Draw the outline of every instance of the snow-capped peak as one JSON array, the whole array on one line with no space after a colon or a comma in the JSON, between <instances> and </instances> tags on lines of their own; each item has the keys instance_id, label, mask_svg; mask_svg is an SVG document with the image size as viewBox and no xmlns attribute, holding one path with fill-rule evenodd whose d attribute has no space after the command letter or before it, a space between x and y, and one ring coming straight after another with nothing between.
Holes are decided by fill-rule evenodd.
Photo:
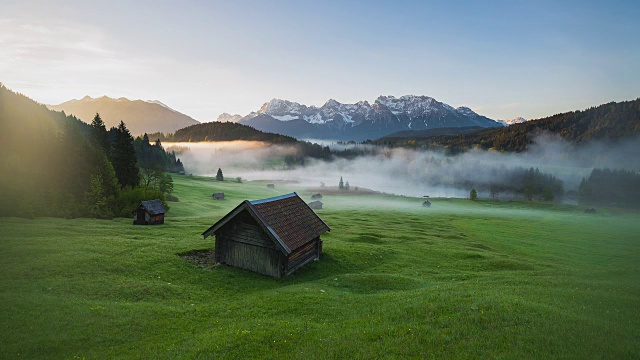
<instances>
[{"instance_id":1,"label":"snow-capped peak","mask_svg":"<svg viewBox=\"0 0 640 360\"><path fill-rule=\"evenodd\" d=\"M337 101L333 99L329 99L323 106L324 107L338 107L342 104Z\"/></svg>"},{"instance_id":2,"label":"snow-capped peak","mask_svg":"<svg viewBox=\"0 0 640 360\"><path fill-rule=\"evenodd\" d=\"M411 117L419 116L431 113L438 110L443 104L428 96L405 95L398 98L393 97L395 96L381 96L377 98L375 102L386 106L394 115L405 114L409 115Z\"/></svg>"},{"instance_id":3,"label":"snow-capped peak","mask_svg":"<svg viewBox=\"0 0 640 360\"><path fill-rule=\"evenodd\" d=\"M260 113L272 115L282 115L286 114L299 112L303 106L298 103L274 98L268 102L264 104L258 112Z\"/></svg>"}]
</instances>

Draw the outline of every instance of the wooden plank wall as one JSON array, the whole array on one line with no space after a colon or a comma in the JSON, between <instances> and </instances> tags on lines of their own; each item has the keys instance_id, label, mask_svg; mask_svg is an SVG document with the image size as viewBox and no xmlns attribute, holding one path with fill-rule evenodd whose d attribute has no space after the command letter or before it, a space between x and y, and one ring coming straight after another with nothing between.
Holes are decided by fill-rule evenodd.
<instances>
[{"instance_id":1,"label":"wooden plank wall","mask_svg":"<svg viewBox=\"0 0 640 360\"><path fill-rule=\"evenodd\" d=\"M287 272L290 272L294 270L298 267L307 262L314 259L319 258L319 239L314 239L316 240L310 242L299 248L294 252L289 255L288 259L287 268Z\"/></svg>"},{"instance_id":2,"label":"wooden plank wall","mask_svg":"<svg viewBox=\"0 0 640 360\"><path fill-rule=\"evenodd\" d=\"M279 264L278 260L280 253L276 250L233 241L227 241L222 256L222 261L230 265L235 266L267 275L276 277L280 277Z\"/></svg>"},{"instance_id":3,"label":"wooden plank wall","mask_svg":"<svg viewBox=\"0 0 640 360\"><path fill-rule=\"evenodd\" d=\"M247 214L239 214L239 216L226 225L216 236L216 244L217 260L226 264L257 272L266 275L277 277L281 277L280 265L283 261L284 255L277 249L273 240L266 235L261 227Z\"/></svg>"}]
</instances>

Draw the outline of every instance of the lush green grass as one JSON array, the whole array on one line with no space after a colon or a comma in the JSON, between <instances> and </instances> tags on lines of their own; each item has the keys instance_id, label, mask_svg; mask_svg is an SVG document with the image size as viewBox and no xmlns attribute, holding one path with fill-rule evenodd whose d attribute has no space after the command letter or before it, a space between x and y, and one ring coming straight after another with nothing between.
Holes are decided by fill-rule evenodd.
<instances>
[{"instance_id":1,"label":"lush green grass","mask_svg":"<svg viewBox=\"0 0 640 360\"><path fill-rule=\"evenodd\" d=\"M326 196L320 215L333 229L323 237L325 256L281 281L234 268L216 267L208 271L184 260L176 254L195 249L212 248L214 239L203 240L199 234L242 200L274 196L289 190L276 183L276 190L267 190L264 183L221 183L198 177L174 177L179 203L173 203L164 226L149 227L131 226L131 220L0 219L0 358L341 358L590 358L628 359L640 357L640 214L605 212L586 214L576 207L546 204L434 199L431 209L422 209L420 199L385 196ZM213 191L225 191L226 201L211 200ZM307 200L310 194L299 190Z\"/></svg>"}]
</instances>

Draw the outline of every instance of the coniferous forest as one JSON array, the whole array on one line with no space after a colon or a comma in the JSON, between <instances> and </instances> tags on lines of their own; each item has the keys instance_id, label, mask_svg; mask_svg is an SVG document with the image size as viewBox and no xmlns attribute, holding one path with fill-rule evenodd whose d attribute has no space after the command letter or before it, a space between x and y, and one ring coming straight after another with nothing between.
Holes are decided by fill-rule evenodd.
<instances>
[{"instance_id":1,"label":"coniferous forest","mask_svg":"<svg viewBox=\"0 0 640 360\"><path fill-rule=\"evenodd\" d=\"M13 92L0 85L0 216L34 217L39 216L66 217L87 217L110 218L116 216L128 217L140 201L159 198L163 200L172 191L171 176L161 171L178 171L182 169L182 165L174 154L167 154L159 143L147 147L142 139L136 142L123 122L108 131L98 113L90 126L74 117L61 112L52 111L24 96ZM136 143L145 150L136 152Z\"/></svg>"},{"instance_id":2,"label":"coniferous forest","mask_svg":"<svg viewBox=\"0 0 640 360\"><path fill-rule=\"evenodd\" d=\"M640 174L629 170L622 170L600 169L593 169L588 178L584 178L580 184L578 193L580 197L580 201L587 204L592 204L606 206L626 207L631 208L640 208Z\"/></svg>"}]
</instances>

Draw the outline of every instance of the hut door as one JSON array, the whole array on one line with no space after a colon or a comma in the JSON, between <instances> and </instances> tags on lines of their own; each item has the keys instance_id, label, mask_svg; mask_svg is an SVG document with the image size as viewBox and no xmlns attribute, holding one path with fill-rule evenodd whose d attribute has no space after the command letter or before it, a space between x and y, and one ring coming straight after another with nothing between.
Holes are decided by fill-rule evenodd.
<instances>
[{"instance_id":1,"label":"hut door","mask_svg":"<svg viewBox=\"0 0 640 360\"><path fill-rule=\"evenodd\" d=\"M146 218L145 213L146 215L146 211L143 209L138 209L137 212L137 223L140 224L147 224Z\"/></svg>"}]
</instances>

